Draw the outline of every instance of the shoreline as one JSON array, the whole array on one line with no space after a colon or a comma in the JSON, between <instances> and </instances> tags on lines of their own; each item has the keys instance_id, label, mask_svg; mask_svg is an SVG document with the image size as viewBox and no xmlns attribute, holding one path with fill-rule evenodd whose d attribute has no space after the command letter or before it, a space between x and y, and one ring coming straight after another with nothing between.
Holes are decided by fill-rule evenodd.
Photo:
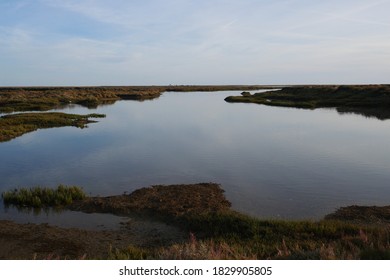
<instances>
[{"instance_id":1,"label":"shoreline","mask_svg":"<svg viewBox=\"0 0 390 280\"><path fill-rule=\"evenodd\" d=\"M46 111L66 105L70 103L77 104L90 108L96 108L100 105L114 103L119 100L134 100L141 101L153 99L160 97L163 92L178 92L201 91L255 90L266 89L272 89L272 86L240 85L216 86L210 86L206 85L202 86L171 86L124 86L68 87L0 87L0 113L5 113L29 111Z\"/></svg>"},{"instance_id":2,"label":"shoreline","mask_svg":"<svg viewBox=\"0 0 390 280\"><path fill-rule=\"evenodd\" d=\"M268 106L285 107L304 109L335 108L341 114L353 113L362 115L368 117L374 117L380 120L385 120L390 118L390 85L351 85L347 86L343 85L333 86L303 86L287 87L283 88L279 91L272 91L261 93L250 94L249 92L242 92L240 96L230 96L224 99L228 103L254 103Z\"/></svg>"},{"instance_id":3,"label":"shoreline","mask_svg":"<svg viewBox=\"0 0 390 280\"><path fill-rule=\"evenodd\" d=\"M338 259L355 259L370 258L377 259L390 258L389 236L390 230L390 206L382 207L362 207L356 206L344 207L316 222L304 221L263 220L250 217L232 210L230 204L223 195L223 190L218 184L210 183L183 185L154 186L137 190L132 193L106 197L88 197L64 208L89 213L109 213L130 218L129 222L123 224L119 230L105 230L99 231L62 228L45 224L18 224L11 221L0 221L0 259L167 259ZM219 250L219 255L214 253Z\"/></svg>"}]
</instances>

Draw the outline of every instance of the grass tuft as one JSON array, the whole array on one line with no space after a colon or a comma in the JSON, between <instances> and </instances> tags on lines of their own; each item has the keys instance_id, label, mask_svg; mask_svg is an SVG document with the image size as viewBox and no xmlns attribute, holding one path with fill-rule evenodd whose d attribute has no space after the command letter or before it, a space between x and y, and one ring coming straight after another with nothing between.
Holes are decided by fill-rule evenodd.
<instances>
[{"instance_id":1,"label":"grass tuft","mask_svg":"<svg viewBox=\"0 0 390 280\"><path fill-rule=\"evenodd\" d=\"M56 189L37 187L26 189L28 188L15 189L15 190L3 192L2 195L3 200L6 205L12 204L17 206L38 208L43 207L63 206L68 205L72 203L76 200L83 200L86 196L82 188L75 186L69 186L59 185Z\"/></svg>"}]
</instances>

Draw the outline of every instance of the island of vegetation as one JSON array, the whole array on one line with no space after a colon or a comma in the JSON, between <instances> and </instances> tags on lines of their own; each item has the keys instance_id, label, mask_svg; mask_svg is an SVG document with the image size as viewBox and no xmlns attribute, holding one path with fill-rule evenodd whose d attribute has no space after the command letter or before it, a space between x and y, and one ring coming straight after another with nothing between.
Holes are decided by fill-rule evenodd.
<instances>
[{"instance_id":1,"label":"island of vegetation","mask_svg":"<svg viewBox=\"0 0 390 280\"><path fill-rule=\"evenodd\" d=\"M228 102L254 103L272 106L291 107L308 109L325 108L336 108L339 113L352 113L361 114L370 117L375 117L382 120L390 118L390 85L360 85L338 86L297 86L285 87L278 91L273 91L251 94L248 92L243 92L241 96L229 96L224 100Z\"/></svg>"},{"instance_id":2,"label":"island of vegetation","mask_svg":"<svg viewBox=\"0 0 390 280\"><path fill-rule=\"evenodd\" d=\"M108 213L130 217L137 215L144 220L152 220L171 225L172 231L154 237L144 232L137 239L134 221L117 231L90 231L75 229L63 229L46 225L21 225L6 221L0 221L0 258L30 258L105 259L386 259L390 258L389 238L390 234L388 207L371 209L365 208L343 208L319 221L291 221L258 219L234 211L224 196L220 185L212 183L202 183L189 185L154 186L137 190L129 194L106 197L87 197L80 188L60 186L55 190L50 191L45 188L36 188L12 191L3 193L3 199L9 204L14 203L21 207L48 207L53 205L76 211ZM57 198L62 196L69 196L65 201Z\"/></svg>"},{"instance_id":3,"label":"island of vegetation","mask_svg":"<svg viewBox=\"0 0 390 280\"><path fill-rule=\"evenodd\" d=\"M27 133L40 129L47 128L53 128L58 127L71 126L81 128L87 127L87 124L95 122L92 118L103 118L106 116L102 114L94 114L82 115L53 112L54 113L27 113L13 114L7 115L0 117L0 142L8 141L15 138Z\"/></svg>"}]
</instances>

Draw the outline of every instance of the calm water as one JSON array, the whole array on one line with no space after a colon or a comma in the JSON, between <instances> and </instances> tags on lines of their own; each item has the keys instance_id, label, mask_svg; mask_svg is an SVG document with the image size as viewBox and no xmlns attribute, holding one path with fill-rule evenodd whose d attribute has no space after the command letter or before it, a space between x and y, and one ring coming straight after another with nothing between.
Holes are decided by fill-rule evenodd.
<instances>
[{"instance_id":1,"label":"calm water","mask_svg":"<svg viewBox=\"0 0 390 280\"><path fill-rule=\"evenodd\" d=\"M229 104L224 101L225 97L240 92L197 93L166 93L158 99L144 102L124 101L90 110L77 106L60 110L71 113L103 113L108 116L86 129L62 128L41 130L5 143L0 143L0 191L26 186L55 186L62 184L83 186L87 193L94 195L113 195L156 184L214 182L221 183L234 209L259 217L298 219L318 219L339 207L353 204L368 205L390 205L390 121L382 121L353 114L341 115L334 110L307 110L271 107L253 104ZM17 220L40 219L50 222L66 215L48 214L37 216L9 210L0 214L0 218L12 218Z\"/></svg>"}]
</instances>

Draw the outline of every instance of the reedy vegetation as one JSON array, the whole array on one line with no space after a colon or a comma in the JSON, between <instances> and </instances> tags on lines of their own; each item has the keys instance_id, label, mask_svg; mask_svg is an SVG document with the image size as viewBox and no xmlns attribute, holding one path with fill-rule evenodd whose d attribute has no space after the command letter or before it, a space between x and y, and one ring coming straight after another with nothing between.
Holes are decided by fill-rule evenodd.
<instances>
[{"instance_id":1,"label":"reedy vegetation","mask_svg":"<svg viewBox=\"0 0 390 280\"><path fill-rule=\"evenodd\" d=\"M236 213L230 212L219 215L211 215L196 219L195 226L190 218L184 226L188 229L192 228L188 242L157 248L139 248L133 247L123 250L117 250L110 258L138 259L141 255L143 259L386 259L390 258L389 227L380 227L349 224L341 221L321 221L317 222L305 221L290 221L260 220Z\"/></svg>"},{"instance_id":2,"label":"reedy vegetation","mask_svg":"<svg viewBox=\"0 0 390 280\"><path fill-rule=\"evenodd\" d=\"M35 207L33 208L48 207L63 206L71 204L76 200L83 200L86 196L81 187L73 186L68 186L60 185L55 189L43 187L24 188L3 192L2 197L5 204L6 205L12 204L17 206L26 207Z\"/></svg>"}]
</instances>

